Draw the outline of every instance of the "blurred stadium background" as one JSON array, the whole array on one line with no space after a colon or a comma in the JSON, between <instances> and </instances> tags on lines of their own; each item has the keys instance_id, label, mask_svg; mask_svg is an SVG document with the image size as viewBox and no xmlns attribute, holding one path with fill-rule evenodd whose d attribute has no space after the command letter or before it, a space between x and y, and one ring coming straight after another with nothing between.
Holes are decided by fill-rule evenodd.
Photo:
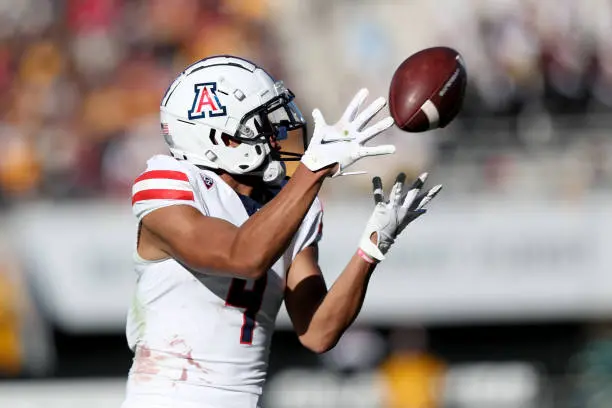
<instances>
[{"instance_id":1,"label":"blurred stadium background","mask_svg":"<svg viewBox=\"0 0 612 408\"><path fill-rule=\"evenodd\" d=\"M158 102L171 79L186 65L208 55L230 53L252 59L289 84L308 119L314 106L333 119L358 88L366 85L373 95L385 95L393 71L407 55L427 46L443 44L457 48L465 57L471 82L463 113L448 129L422 134L391 133L387 136L399 149L392 159L361 166L390 180L399 169L413 175L426 169L445 189L427 216L409 230L373 278L361 318L333 352L318 357L300 347L283 313L273 347L265 408L342 407L429 408L612 408L612 119L612 1L606 0L294 0L0 0L0 378L0 408L119 407L131 356L122 331L134 281L130 262L136 227L130 211L130 184L151 154L165 151L158 125ZM330 283L353 251L370 209L368 176L329 181L322 195L326 211L321 263Z\"/></svg>"}]
</instances>

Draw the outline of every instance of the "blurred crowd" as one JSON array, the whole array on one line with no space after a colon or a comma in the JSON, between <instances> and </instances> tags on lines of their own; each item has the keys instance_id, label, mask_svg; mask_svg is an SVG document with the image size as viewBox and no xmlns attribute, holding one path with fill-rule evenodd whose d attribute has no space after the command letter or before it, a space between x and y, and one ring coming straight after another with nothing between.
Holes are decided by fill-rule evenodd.
<instances>
[{"instance_id":1,"label":"blurred crowd","mask_svg":"<svg viewBox=\"0 0 612 408\"><path fill-rule=\"evenodd\" d=\"M570 115L574 126L588 125L587 114L609 114L612 107L612 44L610 40L612 33L612 2L605 0L490 0L486 1L452 0L444 3L454 11L437 15L440 31L438 38L445 43L452 44L462 51L468 62L471 83L464 115L476 121L493 117L515 117L542 114L558 117Z\"/></svg>"},{"instance_id":2,"label":"blurred crowd","mask_svg":"<svg viewBox=\"0 0 612 408\"><path fill-rule=\"evenodd\" d=\"M141 170L145 159L156 152L164 151L158 123L159 101L168 84L183 67L207 55L233 53L255 59L273 72L279 68L270 43L272 37L263 21L267 14L264 1L211 0L1 0L0 8L0 90L4 96L0 102L0 202L7 204L38 197L60 198L99 195L127 195L130 183Z\"/></svg>"},{"instance_id":3,"label":"blurred crowd","mask_svg":"<svg viewBox=\"0 0 612 408\"><path fill-rule=\"evenodd\" d=\"M612 105L612 47L609 40L612 33L612 3L606 0L590 0L578 2L571 0L536 0L452 1L447 3L457 8L458 14L441 15L442 38L460 48L470 62L472 94L480 102L467 104L475 114L514 115L536 105L542 105L545 110L553 115L568 114L578 115L588 112L608 112ZM458 28L462 29L461 35L457 35Z\"/></svg>"},{"instance_id":4,"label":"blurred crowd","mask_svg":"<svg viewBox=\"0 0 612 408\"><path fill-rule=\"evenodd\" d=\"M593 163L579 183L601 182L601 174L612 174L606 152L611 148L607 133L612 124L608 119L612 103L612 2L605 0L447 0L395 3L313 1L308 3L257 0L0 0L0 108L0 203L9 204L29 199L128 195L129 184L151 154L165 151L158 129L158 103L168 83L186 65L212 54L237 54L258 62L278 77L285 78L300 97L304 112L316 104L334 108L359 86L368 86L384 93L388 77L398 62L411 52L436 43L458 48L466 59L471 83L462 115L444 136L429 138L394 134L393 142L405 144L412 157L401 156L418 167L448 166L459 150L489 149L478 171L494 185L501 183L500 174L508 171L508 147L546 147L579 143L579 152L571 151L568 157ZM406 26L407 16L419 15ZM297 24L303 36L295 37ZM437 13L441 6L450 12ZM547 158L538 157L538 166Z\"/></svg>"},{"instance_id":5,"label":"blurred crowd","mask_svg":"<svg viewBox=\"0 0 612 408\"><path fill-rule=\"evenodd\" d=\"M459 183L467 176L473 178L476 184L499 196L514 195L517 189L526 189L535 196L542 194L565 200L574 200L599 190L608 190L612 179L612 139L610 135L612 119L612 2L608 0L442 0L429 3L436 31L433 41L453 46L462 52L467 62L470 81L463 110L452 133L448 131L437 147L436 162L448 165L459 157L473 166L464 172L454 171ZM443 4L449 13L434 13Z\"/></svg>"},{"instance_id":6,"label":"blurred crowd","mask_svg":"<svg viewBox=\"0 0 612 408\"><path fill-rule=\"evenodd\" d=\"M395 134L394 143L405 143L416 167L448 165L459 151L489 150L479 170L493 184L500 184L500 173L508 172L508 163L517 160L507 149L515 147L538 147L579 146L563 159L593 163L578 183L603 183L612 172L606 152L611 148L608 133L612 103L612 2L605 0L441 0L429 2L381 3L343 1L331 3L316 0L307 4L258 0L0 0L0 88L4 96L0 101L0 204L11 204L24 199L127 195L129 184L151 154L165 151L158 129L158 102L169 82L184 66L210 54L237 54L258 62L278 77L286 78L308 109L316 104L331 106L348 98L356 83L385 91L388 74L403 57L419 48L442 43L459 49L467 61L470 82L463 112L450 131L435 139ZM409 15L427 16L421 19L398 31ZM303 36L295 39L295 26L299 23ZM436 13L442 5L449 13ZM537 164L547 163L540 155ZM326 81L333 81L336 93Z\"/></svg>"}]
</instances>

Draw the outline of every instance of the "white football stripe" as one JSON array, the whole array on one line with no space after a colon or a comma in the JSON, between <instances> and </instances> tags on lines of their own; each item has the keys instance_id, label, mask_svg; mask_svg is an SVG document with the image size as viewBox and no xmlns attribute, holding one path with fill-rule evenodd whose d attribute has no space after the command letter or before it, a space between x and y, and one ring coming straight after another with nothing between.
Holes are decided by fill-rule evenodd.
<instances>
[{"instance_id":1,"label":"white football stripe","mask_svg":"<svg viewBox=\"0 0 612 408\"><path fill-rule=\"evenodd\" d=\"M439 119L439 112L436 106L429 99L420 107L427 117L430 125L428 128L433 129L438 127Z\"/></svg>"},{"instance_id":2,"label":"white football stripe","mask_svg":"<svg viewBox=\"0 0 612 408\"><path fill-rule=\"evenodd\" d=\"M132 195L144 190L157 189L183 190L186 191L193 191L189 182L180 180L164 179L150 179L142 180L134 184L132 191Z\"/></svg>"}]
</instances>

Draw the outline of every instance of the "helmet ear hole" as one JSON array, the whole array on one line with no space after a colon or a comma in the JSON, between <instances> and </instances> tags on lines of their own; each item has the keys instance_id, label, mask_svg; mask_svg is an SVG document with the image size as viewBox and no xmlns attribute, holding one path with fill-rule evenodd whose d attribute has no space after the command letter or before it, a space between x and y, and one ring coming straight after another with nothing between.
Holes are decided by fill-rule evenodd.
<instances>
[{"instance_id":1,"label":"helmet ear hole","mask_svg":"<svg viewBox=\"0 0 612 408\"><path fill-rule=\"evenodd\" d=\"M218 142L215 136L216 134L216 128L215 130L214 128L210 130L209 136L210 140L213 145L218 145Z\"/></svg>"},{"instance_id":2,"label":"helmet ear hole","mask_svg":"<svg viewBox=\"0 0 612 408\"><path fill-rule=\"evenodd\" d=\"M260 145L255 145L255 148L257 155L261 155L262 154L262 150Z\"/></svg>"},{"instance_id":3,"label":"helmet ear hole","mask_svg":"<svg viewBox=\"0 0 612 408\"><path fill-rule=\"evenodd\" d=\"M225 146L230 146L230 137L226 133L222 133L221 138Z\"/></svg>"}]
</instances>

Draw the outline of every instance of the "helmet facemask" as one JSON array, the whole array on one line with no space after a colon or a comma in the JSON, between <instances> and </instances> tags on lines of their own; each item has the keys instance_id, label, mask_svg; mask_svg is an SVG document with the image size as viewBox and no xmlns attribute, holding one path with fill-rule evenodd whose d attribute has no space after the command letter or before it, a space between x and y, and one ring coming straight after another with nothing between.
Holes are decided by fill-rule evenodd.
<instances>
[{"instance_id":1,"label":"helmet facemask","mask_svg":"<svg viewBox=\"0 0 612 408\"><path fill-rule=\"evenodd\" d=\"M293 101L294 94L283 86L282 82L277 82L274 87L281 90L278 95L244 115L240 122L237 132L233 137L236 141L249 143L254 140L270 142L272 140L278 142L281 146L280 154L285 157L279 159L286 161L299 160L307 145L306 122L299 109ZM292 148L289 146L298 141L299 137L299 145Z\"/></svg>"},{"instance_id":2,"label":"helmet facemask","mask_svg":"<svg viewBox=\"0 0 612 408\"><path fill-rule=\"evenodd\" d=\"M265 103L246 114L241 120L236 134L230 138L237 142L249 144L266 144L269 149L268 157L261 167L249 174L261 174L267 183L275 184L284 178L286 171L286 162L298 162L305 151L308 141L306 127L306 122L299 109L293 101L294 94L283 86L282 82L276 82L275 87L280 93ZM274 180L269 180L269 173L275 173ZM282 175L276 173L282 168Z\"/></svg>"}]
</instances>

